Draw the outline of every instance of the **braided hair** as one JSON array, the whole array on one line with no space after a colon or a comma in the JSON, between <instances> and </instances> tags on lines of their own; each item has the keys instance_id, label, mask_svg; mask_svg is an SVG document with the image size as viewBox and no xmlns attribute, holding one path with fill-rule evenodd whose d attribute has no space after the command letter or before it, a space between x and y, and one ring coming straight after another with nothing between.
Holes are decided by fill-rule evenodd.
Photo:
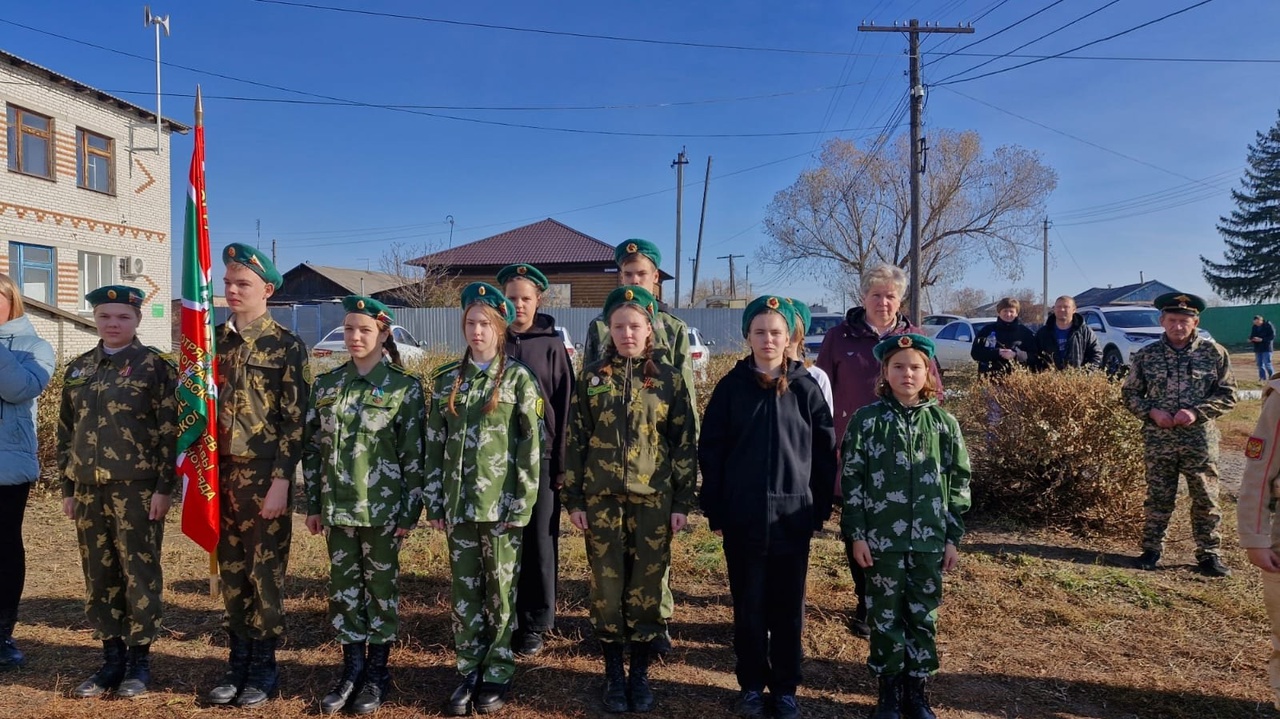
<instances>
[{"instance_id":1,"label":"braided hair","mask_svg":"<svg viewBox=\"0 0 1280 719\"><path fill-rule=\"evenodd\" d=\"M388 332L387 337L383 344L383 350L389 357L394 365L404 368L404 364L396 343L391 332L389 325L383 325L382 329Z\"/></svg>"},{"instance_id":2,"label":"braided hair","mask_svg":"<svg viewBox=\"0 0 1280 719\"><path fill-rule=\"evenodd\" d=\"M501 384L507 364L505 345L507 323L502 315L492 306L486 303L477 301L466 307L461 318L465 335L466 316L474 308L480 308L493 325L497 344L497 354L494 360L498 365L493 384L493 388L490 398L484 407L484 413L488 414L496 409L499 401ZM458 416L455 404L456 397L462 383L463 370L471 359L471 349L469 343L463 354L454 379L448 402L448 407L451 414Z\"/></svg>"}]
</instances>

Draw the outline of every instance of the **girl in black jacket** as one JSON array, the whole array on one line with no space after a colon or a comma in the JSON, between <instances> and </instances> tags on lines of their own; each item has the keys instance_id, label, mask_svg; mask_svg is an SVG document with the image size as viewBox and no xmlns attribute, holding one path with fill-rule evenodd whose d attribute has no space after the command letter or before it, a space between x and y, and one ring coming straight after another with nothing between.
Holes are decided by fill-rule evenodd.
<instances>
[{"instance_id":1,"label":"girl in black jacket","mask_svg":"<svg viewBox=\"0 0 1280 719\"><path fill-rule=\"evenodd\" d=\"M704 416L699 444L699 464L702 475L700 503L712 530L722 537L734 607L734 647L737 658L736 673L741 689L736 708L739 717L765 717L764 689L770 690L778 717L789 719L800 716L796 698L802 655L801 634L809 550L812 534L830 516L836 467L835 440L832 417L822 391L800 362L786 359L787 346L797 321L793 307L783 297L766 296L755 299L744 312L743 331L753 353L739 362L715 387Z\"/></svg>"}]
</instances>

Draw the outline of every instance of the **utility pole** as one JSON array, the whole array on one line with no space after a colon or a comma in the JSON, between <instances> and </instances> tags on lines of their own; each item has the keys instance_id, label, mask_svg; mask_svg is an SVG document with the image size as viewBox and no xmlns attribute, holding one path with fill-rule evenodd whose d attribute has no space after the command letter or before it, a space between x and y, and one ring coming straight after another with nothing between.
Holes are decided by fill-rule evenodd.
<instances>
[{"instance_id":1,"label":"utility pole","mask_svg":"<svg viewBox=\"0 0 1280 719\"><path fill-rule=\"evenodd\" d=\"M737 299L736 287L734 258L744 258L746 256L738 254L740 255L728 254L730 255L717 257L717 259L727 259L729 262L729 271L730 275L729 282L729 291L732 299Z\"/></svg>"},{"instance_id":2,"label":"utility pole","mask_svg":"<svg viewBox=\"0 0 1280 719\"><path fill-rule=\"evenodd\" d=\"M272 264L275 265L277 260L277 241L273 237L272 242L271 254Z\"/></svg>"},{"instance_id":3,"label":"utility pole","mask_svg":"<svg viewBox=\"0 0 1280 719\"><path fill-rule=\"evenodd\" d=\"M1049 268L1049 235L1050 221L1046 216L1043 222L1043 286L1042 290L1043 304L1046 313L1049 309L1048 300Z\"/></svg>"},{"instance_id":4,"label":"utility pole","mask_svg":"<svg viewBox=\"0 0 1280 719\"><path fill-rule=\"evenodd\" d=\"M909 318L912 323L918 325L921 319L921 288L920 267L921 261L920 212L921 199L920 178L922 167L921 117L923 108L924 87L921 82L919 40L920 33L973 34L973 26L942 27L926 23L923 27L917 19L912 19L905 26L881 27L869 23L858 26L858 32L906 32L909 39L909 69L911 173L910 179L911 201L910 301Z\"/></svg>"},{"instance_id":5,"label":"utility pole","mask_svg":"<svg viewBox=\"0 0 1280 719\"><path fill-rule=\"evenodd\" d=\"M170 36L170 15L160 16L151 14L149 6L144 6L144 26L154 26L155 30L156 62L156 89L157 105L156 118L157 140L156 149L157 155L161 154L162 144L161 86L161 61L160 57L161 43L160 29L163 28L165 36Z\"/></svg>"},{"instance_id":6,"label":"utility pole","mask_svg":"<svg viewBox=\"0 0 1280 719\"><path fill-rule=\"evenodd\" d=\"M683 146L681 151L671 165L676 168L677 178L676 213L675 250L676 255L675 272L675 284L672 307L679 308L681 269L680 261L682 257L681 252L683 176L683 167L688 164L685 148Z\"/></svg>"},{"instance_id":7,"label":"utility pole","mask_svg":"<svg viewBox=\"0 0 1280 719\"><path fill-rule=\"evenodd\" d=\"M693 262L692 280L690 290L690 306L693 307L693 295L696 290L702 243L706 212L712 161L712 157L708 155L701 212L695 256Z\"/></svg>"}]
</instances>

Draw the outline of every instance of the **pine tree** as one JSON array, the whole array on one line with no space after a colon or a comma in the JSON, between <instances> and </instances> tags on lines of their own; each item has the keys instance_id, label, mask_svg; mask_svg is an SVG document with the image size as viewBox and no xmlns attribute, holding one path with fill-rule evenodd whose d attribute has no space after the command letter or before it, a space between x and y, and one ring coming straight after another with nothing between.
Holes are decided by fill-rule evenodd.
<instances>
[{"instance_id":1,"label":"pine tree","mask_svg":"<svg viewBox=\"0 0 1280 719\"><path fill-rule=\"evenodd\" d=\"M1212 289L1222 297L1258 303L1280 295L1280 121L1265 134L1258 132L1255 143L1249 146L1248 162L1240 188L1231 192L1236 207L1228 217L1220 217L1217 227L1225 242L1224 263L1215 263L1201 256L1203 276Z\"/></svg>"}]
</instances>

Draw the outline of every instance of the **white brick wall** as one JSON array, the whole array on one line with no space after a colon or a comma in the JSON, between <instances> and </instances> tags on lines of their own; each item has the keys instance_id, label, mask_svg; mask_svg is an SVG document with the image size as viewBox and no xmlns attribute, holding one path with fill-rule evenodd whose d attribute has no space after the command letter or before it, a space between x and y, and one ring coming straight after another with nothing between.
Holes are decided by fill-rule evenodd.
<instances>
[{"instance_id":1,"label":"white brick wall","mask_svg":"<svg viewBox=\"0 0 1280 719\"><path fill-rule=\"evenodd\" d=\"M155 152L156 134L154 121L147 122L135 111L61 85L34 72L0 63L0 270L17 272L8 244L14 242L55 247L56 301L59 309L82 312L79 261L80 251L123 257L141 257L146 265L142 276L125 280L115 267L114 282L136 286L147 294L139 336L143 342L168 351L171 347L170 300L173 294L170 274L171 236L170 174L175 158L171 157L168 127L163 134L160 153ZM8 170L7 111L10 104L54 119L55 181ZM114 139L113 164L115 195L110 195L79 187L76 173L77 127Z\"/></svg>"}]
</instances>

